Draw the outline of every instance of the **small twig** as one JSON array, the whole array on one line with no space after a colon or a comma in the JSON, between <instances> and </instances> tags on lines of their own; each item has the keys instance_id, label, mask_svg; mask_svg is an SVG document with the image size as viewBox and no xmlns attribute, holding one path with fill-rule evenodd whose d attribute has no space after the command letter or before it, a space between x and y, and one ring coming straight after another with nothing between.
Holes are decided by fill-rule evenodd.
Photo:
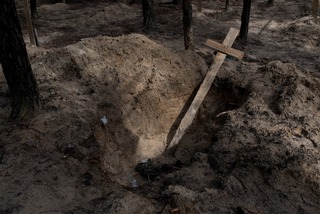
<instances>
[{"instance_id":1,"label":"small twig","mask_svg":"<svg viewBox=\"0 0 320 214\"><path fill-rule=\"evenodd\" d=\"M176 208L174 208L170 210L170 213L175 213L180 212L180 207Z\"/></svg>"}]
</instances>

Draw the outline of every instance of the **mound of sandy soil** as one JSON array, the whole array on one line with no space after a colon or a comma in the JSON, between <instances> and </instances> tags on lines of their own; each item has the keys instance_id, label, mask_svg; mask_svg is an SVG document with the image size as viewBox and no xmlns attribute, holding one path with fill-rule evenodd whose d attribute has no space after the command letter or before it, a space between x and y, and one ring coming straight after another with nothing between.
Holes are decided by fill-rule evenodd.
<instances>
[{"instance_id":1,"label":"mound of sandy soil","mask_svg":"<svg viewBox=\"0 0 320 214\"><path fill-rule=\"evenodd\" d=\"M71 88L68 83L65 89L70 93L69 97L61 98L67 100L67 105L75 107L63 110L70 113L76 109L78 114L88 110L85 106L89 104L98 112L101 117L105 115L109 121L106 127L100 128L94 133L103 151L103 169L111 175L124 179L125 172L140 160L154 157L162 153L166 145L166 138L171 127L194 88L200 82L202 75L206 69L204 62L200 57L190 53L174 54L170 51L140 35L131 35L123 37L111 38L100 37L93 39L89 39L71 46L41 56L37 55L37 62L32 66L46 77L46 81L52 79L81 83L90 87L89 92L81 92L77 86ZM98 98L96 106L90 100L95 98L94 92L98 92ZM89 93L89 96L80 96L76 99L73 94Z\"/></svg>"},{"instance_id":2,"label":"mound of sandy soil","mask_svg":"<svg viewBox=\"0 0 320 214\"><path fill-rule=\"evenodd\" d=\"M43 14L41 13L47 13L51 11L61 11L59 12L66 10L70 8L70 6L66 4L62 3L57 3L55 4L46 4L42 5L37 8L37 12L41 15Z\"/></svg>"},{"instance_id":3,"label":"mound of sandy soil","mask_svg":"<svg viewBox=\"0 0 320 214\"><path fill-rule=\"evenodd\" d=\"M304 18L297 19L291 22L285 24L285 25L280 27L281 33L284 35L286 35L285 39L287 39L293 43L294 45L306 48L310 50L311 51L313 51L313 49L319 49L320 43L320 24L312 17L302 17Z\"/></svg>"},{"instance_id":4,"label":"mound of sandy soil","mask_svg":"<svg viewBox=\"0 0 320 214\"><path fill-rule=\"evenodd\" d=\"M320 170L319 153L319 98L319 78L313 78L308 72L300 70L293 64L275 61L267 64L263 67L251 78L247 77L249 94L246 98L245 103L236 110L227 112L227 122L217 134L212 147L213 152L209 156L209 164L226 180L217 177L216 182L226 188L233 202L238 201L245 210L258 210L263 213L292 213L298 210L304 210L308 213L315 213L319 208L319 174ZM261 201L268 201L267 205L262 203L258 205L249 203L256 200ZM232 84L232 79L231 84L239 87L240 82ZM246 169L244 175L242 169ZM245 206L244 201L249 202Z\"/></svg>"},{"instance_id":5,"label":"mound of sandy soil","mask_svg":"<svg viewBox=\"0 0 320 214\"><path fill-rule=\"evenodd\" d=\"M102 11L96 14L88 19L86 25L90 26L91 25L96 25L97 23L105 25L107 23L113 23L124 20L129 19L136 18L138 19L141 15L140 13L133 8L125 4L119 3L117 4L113 4L102 9Z\"/></svg>"},{"instance_id":6,"label":"mound of sandy soil","mask_svg":"<svg viewBox=\"0 0 320 214\"><path fill-rule=\"evenodd\" d=\"M166 213L177 207L183 213L317 213L319 209L320 174L319 145L320 140L319 117L319 95L320 79L312 77L308 72L299 70L294 64L273 61L263 66L255 73L236 75L233 71L223 70L216 81L216 85L204 102L204 106L209 106L204 112L204 116L198 118L198 123L194 124L190 131L182 140L175 152L175 156L189 166L164 175L162 181L166 189L165 193L170 196L171 203L167 205ZM205 132L196 135L194 130L199 130L199 124L203 124ZM163 156L154 162L163 161Z\"/></svg>"},{"instance_id":7,"label":"mound of sandy soil","mask_svg":"<svg viewBox=\"0 0 320 214\"><path fill-rule=\"evenodd\" d=\"M42 99L42 109L30 123L26 124L27 130L19 132L16 128L11 136L20 137L25 142L28 149L32 143L34 150L46 150L39 154L45 164L48 160L66 158L79 163L85 161L90 164L102 161L100 167L108 177L124 185L132 187L133 169L136 163L142 159L154 157L160 154L166 146L166 137L172 125L179 114L184 104L201 80L207 67L203 59L191 52L179 52L175 53L139 34L133 34L128 36L116 37L99 37L86 39L79 43L50 51L33 48L29 49L32 67L38 81ZM28 200L37 200L45 193L45 198L54 193L41 186L39 190L35 186L32 194L28 196ZM7 174L5 181L8 185L2 187L1 192L7 192L11 177L21 178L23 172L11 173ZM73 200L74 194L65 192L66 196L57 197L51 207L55 207L59 200L66 200L65 205ZM1 133L4 143L9 143L13 138L4 136L12 129L8 127L2 127ZM26 150L17 160L30 159ZM100 120L103 116L107 117L108 122L104 127ZM59 180L66 176L63 171L56 173ZM22 202L22 210L33 210ZM4 161L7 165L13 164L12 160L8 159ZM35 170L30 166L24 166L25 170ZM57 149L61 154L51 153ZM89 178L91 174L86 174L84 168L80 167ZM10 153L12 149L6 149L5 153ZM129 205L125 202L120 202L125 206ZM52 167L58 166L56 161ZM48 169L55 171L50 167L46 165ZM95 138L92 136L95 129Z\"/></svg>"},{"instance_id":8,"label":"mound of sandy soil","mask_svg":"<svg viewBox=\"0 0 320 214\"><path fill-rule=\"evenodd\" d=\"M36 54L32 65L40 82L48 82L57 81L61 88L45 97L46 105L56 109L63 109L64 113L73 114L83 118L83 123L91 117L92 119L98 116L106 116L108 121L107 125L97 129L95 135L103 151L103 169L111 175L124 176L125 171L128 167L132 168L139 161L146 158L151 158L161 154L166 146L167 135L172 125L178 116L184 104L191 94L195 87L200 81L206 69L204 61L197 55L186 52L174 53L138 34L114 38L108 37L99 37L85 40L79 43L49 52ZM64 101L62 105L56 99Z\"/></svg>"}]
</instances>

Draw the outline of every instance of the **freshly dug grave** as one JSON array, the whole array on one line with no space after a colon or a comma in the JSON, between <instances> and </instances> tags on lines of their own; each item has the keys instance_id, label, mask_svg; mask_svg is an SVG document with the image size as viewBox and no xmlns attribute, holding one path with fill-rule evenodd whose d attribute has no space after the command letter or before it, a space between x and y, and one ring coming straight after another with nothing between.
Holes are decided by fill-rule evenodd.
<instances>
[{"instance_id":1,"label":"freshly dug grave","mask_svg":"<svg viewBox=\"0 0 320 214\"><path fill-rule=\"evenodd\" d=\"M114 37L99 37L86 39L76 44L52 50L38 49L32 47L28 49L33 70L37 78L42 99L42 108L29 123L20 125L11 124L1 127L1 138L2 145L9 145L0 148L4 153L2 166L7 167L15 163L15 167L22 168L21 172L8 170L2 171L8 173L2 179L1 191L5 197L13 197L20 188L27 188L26 193L21 197L27 197L28 201L21 201L18 196L14 201L20 211L35 212L58 208L64 210L69 206L75 208L75 200L85 203L98 197L102 197L103 192L110 188L106 181L113 181L132 188L133 167L143 159L157 156L163 151L166 145L166 136L195 87L199 84L207 68L204 60L195 53L183 51L175 53L139 34L133 34L128 36ZM91 188L91 194L84 193L79 196L79 179L84 181L83 186L87 188L93 182L102 183L104 187ZM1 101L3 112L9 115L9 99L4 97ZM5 95L7 91L3 75L1 78L1 95ZM18 190L11 191L9 187L19 179L19 185L14 185ZM100 120L105 115L108 121L107 125L102 125ZM55 186L57 182L63 182L58 188L48 189L48 186ZM23 146L12 143L21 138ZM98 168L102 169L105 174L102 178ZM52 204L48 205L47 197L52 198ZM4 113L1 120L4 125L6 118ZM32 161L28 165L24 165L26 160ZM1 207L11 207L7 204L2 204ZM36 199L36 205L29 202ZM41 176L39 183L34 180ZM64 186L69 186L64 190L60 188ZM41 166L36 162L41 160ZM3 203L7 203L2 197Z\"/></svg>"},{"instance_id":2,"label":"freshly dug grave","mask_svg":"<svg viewBox=\"0 0 320 214\"><path fill-rule=\"evenodd\" d=\"M203 60L195 54L190 52L173 53L167 49L138 34L134 34L126 36L113 38L109 37L98 37L91 39L87 39L74 45L69 46L46 53L36 54L36 58L32 65L38 76L42 77L40 81L57 81L61 88L55 92L55 96L61 94L60 90L64 90L64 97L60 98L66 102L64 107L55 105L56 99L49 98L46 105L52 108L64 108L64 112L77 115L84 118L95 118L98 123L98 117L106 117L108 121L105 125L98 125L94 134L102 150L103 169L111 177L115 176L124 186L129 180L124 176L131 173L129 169L141 160L158 156L163 152L167 144L167 136L171 127L194 89L200 82L206 70L206 66Z\"/></svg>"},{"instance_id":3,"label":"freshly dug grave","mask_svg":"<svg viewBox=\"0 0 320 214\"><path fill-rule=\"evenodd\" d=\"M320 98L320 78L299 69L294 64L277 61L272 61L260 67L257 71L252 73L241 73L223 68L204 103L204 108L198 118L176 149L175 157L182 162L178 170L163 173L148 186L144 186L144 194L149 190L149 198L155 197L160 192L167 201L164 214L177 209L182 213L317 213L320 209L320 143L319 115ZM164 155L152 160L154 169L169 161L168 157ZM234 63L229 60L224 67Z\"/></svg>"},{"instance_id":4,"label":"freshly dug grave","mask_svg":"<svg viewBox=\"0 0 320 214\"><path fill-rule=\"evenodd\" d=\"M261 212L272 213L292 213L297 212L316 213L319 209L320 179L319 175L320 171L319 146L320 139L319 120L319 95L320 80L318 76L312 75L306 71L302 71L293 64L274 61L262 67L253 77L249 79L250 95L245 103L235 112L230 112L230 118L222 130L218 132L212 147L212 152L209 156L209 162L217 172L227 176L227 180L216 180L232 189L239 189L230 195L239 197L243 208L257 209ZM267 205L262 203L258 205L245 205L243 201L258 201L268 201ZM232 181L235 177L237 181Z\"/></svg>"}]
</instances>

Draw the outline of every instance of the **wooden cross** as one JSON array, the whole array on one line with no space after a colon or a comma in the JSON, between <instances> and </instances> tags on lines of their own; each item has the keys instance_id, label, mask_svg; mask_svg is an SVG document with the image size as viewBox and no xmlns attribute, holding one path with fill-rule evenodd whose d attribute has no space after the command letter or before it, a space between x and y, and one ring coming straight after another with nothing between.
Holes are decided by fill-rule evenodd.
<instances>
[{"instance_id":1,"label":"wooden cross","mask_svg":"<svg viewBox=\"0 0 320 214\"><path fill-rule=\"evenodd\" d=\"M173 138L169 144L168 143L167 149L177 145L183 136L187 129L191 124L197 112L209 90L211 87L212 83L225 59L227 54L237 57L238 59L242 59L245 53L232 48L231 47L239 33L239 30L231 28L229 32L223 42L223 44L220 44L211 40L207 40L206 45L213 48L219 50L215 57L213 62L210 67L194 99L188 110L182 119L180 124Z\"/></svg>"}]
</instances>

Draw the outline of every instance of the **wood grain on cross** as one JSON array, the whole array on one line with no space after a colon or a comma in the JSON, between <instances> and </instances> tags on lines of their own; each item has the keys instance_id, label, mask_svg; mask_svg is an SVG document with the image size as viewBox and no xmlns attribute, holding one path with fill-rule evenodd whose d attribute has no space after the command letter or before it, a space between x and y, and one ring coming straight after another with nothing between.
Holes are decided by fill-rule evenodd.
<instances>
[{"instance_id":1,"label":"wood grain on cross","mask_svg":"<svg viewBox=\"0 0 320 214\"><path fill-rule=\"evenodd\" d=\"M230 47L230 46L218 43L218 42L208 39L204 45L206 46L217 50L228 55L230 55L239 59L240 60L242 60L244 56L244 52L240 51Z\"/></svg>"},{"instance_id":2,"label":"wood grain on cross","mask_svg":"<svg viewBox=\"0 0 320 214\"><path fill-rule=\"evenodd\" d=\"M185 133L187 129L191 124L196 114L204 99L212 85L213 81L217 74L226 57L226 53L218 52L215 57L213 62L210 67L194 99L188 110L182 119L180 124L172 140L168 145L167 149L177 145ZM223 45L225 52L228 52L228 48L231 47L239 33L239 30L231 28L229 32L223 42ZM241 55L243 56L243 54L239 54ZM240 53L237 51L238 54Z\"/></svg>"}]
</instances>

